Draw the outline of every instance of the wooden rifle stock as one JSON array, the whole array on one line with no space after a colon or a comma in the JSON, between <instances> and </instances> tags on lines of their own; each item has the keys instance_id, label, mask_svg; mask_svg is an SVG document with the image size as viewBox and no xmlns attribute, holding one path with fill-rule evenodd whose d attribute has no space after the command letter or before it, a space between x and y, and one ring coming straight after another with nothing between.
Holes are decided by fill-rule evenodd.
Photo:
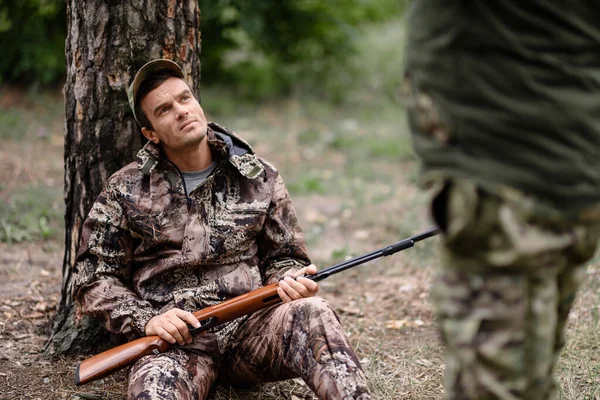
<instances>
[{"instance_id":1,"label":"wooden rifle stock","mask_svg":"<svg viewBox=\"0 0 600 400\"><path fill-rule=\"evenodd\" d=\"M77 386L82 385L109 375L133 363L141 357L152 354L158 354L170 348L171 344L157 336L146 336L111 349L84 360L77 366L75 380ZM191 334L204 332L214 327L276 304L282 301L277 292L279 283L274 283L192 313L201 322L201 327L190 329ZM433 227L426 231L397 243L327 268L314 275L308 275L304 277L319 282L334 274L383 256L387 256L413 246L415 242L437 235L439 231L437 227Z\"/></svg>"}]
</instances>

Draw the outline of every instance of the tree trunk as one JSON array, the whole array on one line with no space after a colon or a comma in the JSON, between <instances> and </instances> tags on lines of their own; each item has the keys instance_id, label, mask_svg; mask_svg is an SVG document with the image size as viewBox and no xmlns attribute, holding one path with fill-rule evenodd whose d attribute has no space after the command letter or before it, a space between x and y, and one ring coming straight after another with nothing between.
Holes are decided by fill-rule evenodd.
<instances>
[{"instance_id":1,"label":"tree trunk","mask_svg":"<svg viewBox=\"0 0 600 400\"><path fill-rule=\"evenodd\" d=\"M66 52L67 78L64 90L65 108L65 248L63 267L62 299L54 322L53 334L46 346L46 352L52 355L76 352L88 352L98 345L99 337L106 338L106 334L97 322L85 317L76 322L72 297L72 271L77 253L82 224L94 201L112 173L133 160L136 152L142 146L142 136L128 105L125 89L139 68L148 61L158 58L172 59L182 66L191 86L197 93L200 77L200 11L196 0L68 0L67 5L67 29Z\"/></svg>"}]
</instances>

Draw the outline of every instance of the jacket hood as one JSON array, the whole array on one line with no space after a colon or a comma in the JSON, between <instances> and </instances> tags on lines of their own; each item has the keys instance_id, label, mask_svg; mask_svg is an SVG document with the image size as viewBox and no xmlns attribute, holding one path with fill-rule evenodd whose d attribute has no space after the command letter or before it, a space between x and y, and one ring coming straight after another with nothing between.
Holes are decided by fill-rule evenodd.
<instances>
[{"instance_id":1,"label":"jacket hood","mask_svg":"<svg viewBox=\"0 0 600 400\"><path fill-rule=\"evenodd\" d=\"M215 153L226 159L244 176L250 179L256 178L264 171L264 167L248 143L231 130L214 122L208 123L207 137L210 148ZM146 175L155 169L161 159L167 160L159 146L149 140L137 154L138 162L138 168Z\"/></svg>"}]
</instances>

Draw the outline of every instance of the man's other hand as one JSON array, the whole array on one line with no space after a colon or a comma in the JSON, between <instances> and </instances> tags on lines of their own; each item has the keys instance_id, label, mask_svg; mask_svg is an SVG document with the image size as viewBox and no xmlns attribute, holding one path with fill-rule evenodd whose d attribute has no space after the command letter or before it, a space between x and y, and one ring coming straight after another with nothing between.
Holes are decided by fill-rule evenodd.
<instances>
[{"instance_id":1,"label":"man's other hand","mask_svg":"<svg viewBox=\"0 0 600 400\"><path fill-rule=\"evenodd\" d=\"M190 344L192 341L192 337L189 331L187 323L197 329L201 325L196 317L192 313L176 308L174 308L164 313L156 316L149 320L145 327L145 332L147 336L153 335L157 335L168 342L172 344L178 343L180 345Z\"/></svg>"},{"instance_id":2,"label":"man's other hand","mask_svg":"<svg viewBox=\"0 0 600 400\"><path fill-rule=\"evenodd\" d=\"M277 290L278 293L283 302L289 302L297 299L315 296L319 289L318 283L309 279L302 277L304 275L316 275L317 269L315 265L312 264L301 269L294 274L293 277L287 277L280 281Z\"/></svg>"}]
</instances>

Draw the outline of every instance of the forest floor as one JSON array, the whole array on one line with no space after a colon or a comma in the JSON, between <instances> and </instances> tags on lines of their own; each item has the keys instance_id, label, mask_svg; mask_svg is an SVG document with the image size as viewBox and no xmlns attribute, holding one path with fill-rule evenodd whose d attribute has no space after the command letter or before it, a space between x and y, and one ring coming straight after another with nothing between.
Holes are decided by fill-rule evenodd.
<instances>
[{"instance_id":1,"label":"forest floor","mask_svg":"<svg viewBox=\"0 0 600 400\"><path fill-rule=\"evenodd\" d=\"M206 92L203 96L203 105L209 117L235 130L252 144L256 151L278 167L288 186L314 262L321 268L393 243L428 228L427 195L416 188L417 164L412 155L403 117L397 106L367 110L349 107L340 109L292 98L278 103L240 107L216 93ZM5 88L0 96L0 399L123 399L127 376L122 372L82 387L74 387L74 372L78 361L89 355L82 354L50 359L43 352L60 298L64 235L62 224L63 144L62 98L58 91L36 97ZM320 293L336 310L365 370L374 399L439 399L443 397L442 377L444 368L442 350L428 293L438 262L438 238L433 238L419 243L413 248L334 276L320 283ZM598 340L600 293L600 262L597 256L587 267L587 278L570 317L568 342L557 368L564 399L600 399L600 345ZM313 395L299 379L281 383L268 383L248 391L218 386L211 394L211 400L234 399L312 399Z\"/></svg>"}]
</instances>

